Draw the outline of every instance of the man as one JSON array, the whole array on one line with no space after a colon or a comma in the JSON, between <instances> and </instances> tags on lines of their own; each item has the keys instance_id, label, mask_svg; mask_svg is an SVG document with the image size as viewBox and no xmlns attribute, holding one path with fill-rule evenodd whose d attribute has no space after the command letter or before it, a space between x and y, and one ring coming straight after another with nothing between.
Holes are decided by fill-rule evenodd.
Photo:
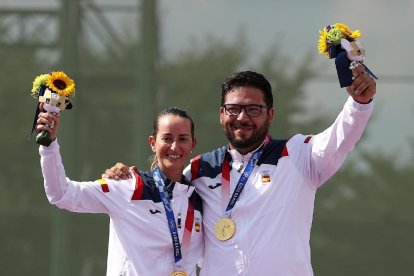
<instances>
[{"instance_id":1,"label":"man","mask_svg":"<svg viewBox=\"0 0 414 276\"><path fill-rule=\"evenodd\" d=\"M345 158L360 138L372 112L373 105L372 100L376 90L376 84L361 65L352 71L356 80L346 89L350 96L336 120L328 129L314 136L306 136L298 134L287 140L275 140L270 138L268 131L274 117L273 98L270 83L260 74L248 71L237 73L226 79L222 86L222 95L220 113L220 122L229 141L228 145L196 157L186 171L186 176L191 179L203 201L205 240L205 255L201 275L251 275L306 276L313 275L309 244L316 190L339 169ZM127 168L122 164L117 164L102 176L118 176Z\"/></svg>"}]
</instances>

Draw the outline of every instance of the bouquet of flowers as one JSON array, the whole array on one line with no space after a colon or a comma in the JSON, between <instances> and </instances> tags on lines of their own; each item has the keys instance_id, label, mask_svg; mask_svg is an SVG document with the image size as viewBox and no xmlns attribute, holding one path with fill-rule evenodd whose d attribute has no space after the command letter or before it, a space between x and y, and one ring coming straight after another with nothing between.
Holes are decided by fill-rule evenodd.
<instances>
[{"instance_id":1,"label":"bouquet of flowers","mask_svg":"<svg viewBox=\"0 0 414 276\"><path fill-rule=\"evenodd\" d=\"M363 34L358 30L353 31L346 25L342 23L334 23L336 24L326 26L321 30L319 31L320 37L319 35L318 47L319 53L323 54L329 58L335 58L335 62L339 81L341 87L346 87L352 84L353 79L352 70L363 63L365 59L365 50L362 46L361 42L357 40ZM372 77L377 78L366 66L365 69Z\"/></svg>"},{"instance_id":2,"label":"bouquet of flowers","mask_svg":"<svg viewBox=\"0 0 414 276\"><path fill-rule=\"evenodd\" d=\"M38 99L38 103L32 127L32 134L36 124L37 118L41 110L41 103L44 110L51 113L58 114L63 110L72 108L72 104L69 99L69 97L73 97L75 93L75 82L62 71L57 71L47 74L43 74L36 77L33 82L33 86L31 92L32 96ZM36 143L47 146L52 142L49 132L43 131L36 136Z\"/></svg>"}]
</instances>

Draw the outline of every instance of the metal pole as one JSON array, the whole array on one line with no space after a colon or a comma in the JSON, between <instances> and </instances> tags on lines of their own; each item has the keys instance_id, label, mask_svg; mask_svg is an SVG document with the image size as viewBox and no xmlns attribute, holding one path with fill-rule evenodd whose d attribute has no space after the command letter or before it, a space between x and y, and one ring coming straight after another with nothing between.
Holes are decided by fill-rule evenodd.
<instances>
[{"instance_id":1,"label":"metal pole","mask_svg":"<svg viewBox=\"0 0 414 276\"><path fill-rule=\"evenodd\" d=\"M139 41L137 60L138 69L137 84L137 102L135 106L135 111L133 120L137 123L133 126L134 136L134 159L139 167L143 169L148 168L147 158L151 153L148 144L148 137L151 133L151 123L155 113L157 88L157 76L158 54L159 54L158 45L157 0L141 0L141 4L139 8Z\"/></svg>"}]
</instances>

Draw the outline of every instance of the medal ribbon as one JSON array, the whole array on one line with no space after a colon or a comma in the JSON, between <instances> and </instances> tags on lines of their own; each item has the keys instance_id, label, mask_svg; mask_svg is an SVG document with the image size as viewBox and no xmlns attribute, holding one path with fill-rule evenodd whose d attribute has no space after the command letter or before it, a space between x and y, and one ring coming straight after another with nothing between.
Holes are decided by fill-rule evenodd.
<instances>
[{"instance_id":1,"label":"medal ribbon","mask_svg":"<svg viewBox=\"0 0 414 276\"><path fill-rule=\"evenodd\" d=\"M188 199L188 206L186 218L184 234L183 235L183 241L181 247L183 249L181 250L186 252L189 246L190 241L191 237L192 230L194 222L194 202L189 197Z\"/></svg>"},{"instance_id":2,"label":"medal ribbon","mask_svg":"<svg viewBox=\"0 0 414 276\"><path fill-rule=\"evenodd\" d=\"M235 189L228 203L224 213L224 216L229 218L234 207L243 190L246 183L252 172L257 161L260 157L263 151L264 146L261 147L253 153L241 175L239 179ZM223 208L225 205L225 200L229 194L230 188L230 166L228 158L225 157L223 162L222 171L222 202ZM266 136L264 144L265 145L271 140L270 136Z\"/></svg>"},{"instance_id":3,"label":"medal ribbon","mask_svg":"<svg viewBox=\"0 0 414 276\"><path fill-rule=\"evenodd\" d=\"M170 199L163 180L162 179L160 169L156 168L153 172L153 177L156 185L159 191L164 207L172 240L173 246L175 263L176 267L181 268L182 253L187 251L189 244L191 236L193 226L194 218L194 206L193 201L189 199L187 213L186 217L185 228L183 236L183 241L182 245L180 244L178 232L172 207Z\"/></svg>"}]
</instances>

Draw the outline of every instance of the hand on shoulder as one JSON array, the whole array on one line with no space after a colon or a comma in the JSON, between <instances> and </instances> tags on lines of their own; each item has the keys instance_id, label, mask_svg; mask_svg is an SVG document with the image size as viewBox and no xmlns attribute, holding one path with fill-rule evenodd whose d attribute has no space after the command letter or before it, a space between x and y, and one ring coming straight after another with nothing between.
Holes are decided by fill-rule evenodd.
<instances>
[{"instance_id":1,"label":"hand on shoulder","mask_svg":"<svg viewBox=\"0 0 414 276\"><path fill-rule=\"evenodd\" d=\"M117 163L112 167L110 168L105 170L104 174L101 175L102 178L105 178L117 180L123 180L132 178L132 176L130 172L130 169L137 172L137 168L135 166L129 167L122 163Z\"/></svg>"}]
</instances>

